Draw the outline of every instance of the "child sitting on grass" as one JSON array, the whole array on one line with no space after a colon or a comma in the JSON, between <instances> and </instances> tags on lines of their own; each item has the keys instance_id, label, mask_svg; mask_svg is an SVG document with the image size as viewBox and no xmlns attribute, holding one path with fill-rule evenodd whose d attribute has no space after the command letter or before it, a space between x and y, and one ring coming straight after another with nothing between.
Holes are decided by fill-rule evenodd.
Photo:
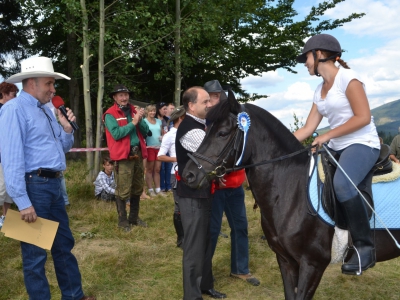
<instances>
[{"instance_id":1,"label":"child sitting on grass","mask_svg":"<svg viewBox=\"0 0 400 300\"><path fill-rule=\"evenodd\" d=\"M95 194L96 198L106 201L115 201L115 191L116 185L114 181L114 174L113 172L114 166L113 163L115 162L108 157L103 158L103 171L100 171L94 183L95 187Z\"/></svg>"}]
</instances>

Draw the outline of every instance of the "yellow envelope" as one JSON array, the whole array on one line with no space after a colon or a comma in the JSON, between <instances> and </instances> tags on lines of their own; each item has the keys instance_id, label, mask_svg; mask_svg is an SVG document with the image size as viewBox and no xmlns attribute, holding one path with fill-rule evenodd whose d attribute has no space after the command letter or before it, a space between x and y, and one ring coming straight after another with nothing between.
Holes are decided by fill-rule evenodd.
<instances>
[{"instance_id":1,"label":"yellow envelope","mask_svg":"<svg viewBox=\"0 0 400 300\"><path fill-rule=\"evenodd\" d=\"M50 250L52 246L58 227L59 223L49 220L38 217L34 223L28 223L21 219L20 213L16 211L9 209L8 211L1 231L6 234L4 236L14 239L35 245L44 249Z\"/></svg>"}]
</instances>

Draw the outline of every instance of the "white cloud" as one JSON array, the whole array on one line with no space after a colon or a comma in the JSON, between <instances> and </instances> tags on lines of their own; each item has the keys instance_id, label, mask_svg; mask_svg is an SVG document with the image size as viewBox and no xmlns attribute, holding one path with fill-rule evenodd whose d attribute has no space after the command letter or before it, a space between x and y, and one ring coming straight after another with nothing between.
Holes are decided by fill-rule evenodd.
<instances>
[{"instance_id":1,"label":"white cloud","mask_svg":"<svg viewBox=\"0 0 400 300\"><path fill-rule=\"evenodd\" d=\"M326 11L325 16L332 18L343 18L354 12L359 13L365 13L365 15L360 19L353 20L352 22L344 24L342 28L345 32L362 36L373 36L377 35L389 37L397 36L400 29L400 24L398 17L400 14L400 6L398 0L375 1L371 0L348 0L339 4L334 8Z\"/></svg>"},{"instance_id":2,"label":"white cloud","mask_svg":"<svg viewBox=\"0 0 400 300\"><path fill-rule=\"evenodd\" d=\"M283 82L284 78L278 74L278 71L270 71L268 72L264 72L259 76L255 76L251 75L241 80L242 88L245 90L254 90L261 89L267 86L274 86L281 82Z\"/></svg>"},{"instance_id":3,"label":"white cloud","mask_svg":"<svg viewBox=\"0 0 400 300\"><path fill-rule=\"evenodd\" d=\"M296 82L288 87L287 91L284 94L284 99L286 100L299 101L310 101L310 99L312 99L314 94L314 90L311 88L309 83L303 82Z\"/></svg>"},{"instance_id":4,"label":"white cloud","mask_svg":"<svg viewBox=\"0 0 400 300\"><path fill-rule=\"evenodd\" d=\"M254 101L253 104L261 107L268 111L280 120L283 124L289 128L289 124L294 124L293 114L296 114L305 124L305 121L311 108L314 91L308 82L296 82L289 86L286 91L271 94L270 97Z\"/></svg>"},{"instance_id":5,"label":"white cloud","mask_svg":"<svg viewBox=\"0 0 400 300\"><path fill-rule=\"evenodd\" d=\"M371 108L396 100L400 99L400 38L392 40L383 46L374 49L374 53L370 55L353 59L348 62L351 68L357 71L365 84L370 103Z\"/></svg>"}]
</instances>

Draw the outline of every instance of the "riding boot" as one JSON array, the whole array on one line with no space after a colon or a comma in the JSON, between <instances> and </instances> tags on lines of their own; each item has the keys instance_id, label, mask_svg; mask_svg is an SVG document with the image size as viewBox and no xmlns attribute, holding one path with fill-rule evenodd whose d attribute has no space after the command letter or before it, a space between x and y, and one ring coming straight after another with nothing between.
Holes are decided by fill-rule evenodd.
<instances>
[{"instance_id":1,"label":"riding boot","mask_svg":"<svg viewBox=\"0 0 400 300\"><path fill-rule=\"evenodd\" d=\"M182 247L183 239L184 235L183 228L181 221L181 216L179 212L174 212L173 219L173 221L175 229L177 236L177 243L176 241L177 247L183 248Z\"/></svg>"},{"instance_id":2,"label":"riding boot","mask_svg":"<svg viewBox=\"0 0 400 300\"><path fill-rule=\"evenodd\" d=\"M126 232L127 231L130 231L130 228L129 223L127 219L126 205L126 201L121 199L120 197L115 197L116 204L118 215L118 227L124 228Z\"/></svg>"},{"instance_id":3,"label":"riding boot","mask_svg":"<svg viewBox=\"0 0 400 300\"><path fill-rule=\"evenodd\" d=\"M375 250L373 241L371 237L371 232L367 212L362 198L358 195L340 204L343 210L346 222L353 241L353 253L350 259L342 265L342 273L350 275L361 275L361 272L366 270L374 266L376 261Z\"/></svg>"},{"instance_id":4,"label":"riding boot","mask_svg":"<svg viewBox=\"0 0 400 300\"><path fill-rule=\"evenodd\" d=\"M139 213L140 199L140 195L138 196L131 196L130 201L130 207L129 220L129 224L136 226L147 227L147 223L143 221L139 218Z\"/></svg>"}]
</instances>

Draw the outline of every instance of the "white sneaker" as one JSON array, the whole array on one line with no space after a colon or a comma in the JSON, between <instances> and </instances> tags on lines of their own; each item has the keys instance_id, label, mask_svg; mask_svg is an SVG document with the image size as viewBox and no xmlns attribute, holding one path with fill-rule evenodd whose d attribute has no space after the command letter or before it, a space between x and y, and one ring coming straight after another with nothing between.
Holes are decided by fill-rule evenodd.
<instances>
[{"instance_id":1,"label":"white sneaker","mask_svg":"<svg viewBox=\"0 0 400 300\"><path fill-rule=\"evenodd\" d=\"M153 191L149 191L149 196L152 197L156 197L157 196L155 192Z\"/></svg>"},{"instance_id":2,"label":"white sneaker","mask_svg":"<svg viewBox=\"0 0 400 300\"><path fill-rule=\"evenodd\" d=\"M166 196L168 195L163 192L161 191L158 193L156 194L163 197L168 197Z\"/></svg>"}]
</instances>

